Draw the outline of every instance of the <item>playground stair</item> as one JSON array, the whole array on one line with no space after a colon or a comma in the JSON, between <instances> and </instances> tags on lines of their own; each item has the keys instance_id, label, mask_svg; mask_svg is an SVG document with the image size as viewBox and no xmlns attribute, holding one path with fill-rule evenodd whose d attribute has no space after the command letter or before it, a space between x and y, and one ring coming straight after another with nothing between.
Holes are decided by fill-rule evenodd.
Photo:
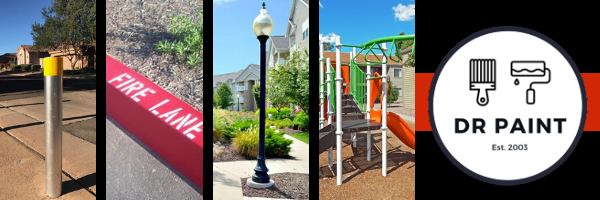
<instances>
[{"instance_id":1,"label":"playground stair","mask_svg":"<svg viewBox=\"0 0 600 200\"><path fill-rule=\"evenodd\" d=\"M342 94L342 129L343 133L348 133L380 129L382 125L381 124L368 119L365 119L364 115L354 100L353 96L350 94ZM335 126L335 122L330 123L330 124L319 130L319 154L334 146L336 141L335 134L336 129Z\"/></svg>"}]
</instances>

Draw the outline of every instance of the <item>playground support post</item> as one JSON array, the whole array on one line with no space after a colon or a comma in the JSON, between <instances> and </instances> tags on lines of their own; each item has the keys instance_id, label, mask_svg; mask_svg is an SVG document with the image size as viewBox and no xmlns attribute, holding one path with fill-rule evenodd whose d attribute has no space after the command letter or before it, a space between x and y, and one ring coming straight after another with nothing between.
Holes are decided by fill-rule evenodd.
<instances>
[{"instance_id":1,"label":"playground support post","mask_svg":"<svg viewBox=\"0 0 600 200\"><path fill-rule=\"evenodd\" d=\"M382 80L382 90L383 98L382 98L380 103L382 104L382 112L381 116L382 120L382 142L383 140L382 149L382 154L383 152L382 159L382 167L383 167L382 171L382 175L385 177L387 174L387 135L387 121L387 92L386 88L387 80L387 58L385 57L383 58L382 71L382 76L384 77ZM383 44L383 53L387 50L385 41Z\"/></svg>"},{"instance_id":2,"label":"playground support post","mask_svg":"<svg viewBox=\"0 0 600 200\"><path fill-rule=\"evenodd\" d=\"M327 90L327 107L328 113L327 111L328 119L328 124L330 124L332 123L332 119L333 111L331 101L331 84L329 84L332 80L331 79L331 72L330 70L331 62L330 58L326 58L326 72L327 82L328 84L326 84ZM332 147L330 147L329 150L329 167L332 167Z\"/></svg>"},{"instance_id":3,"label":"playground support post","mask_svg":"<svg viewBox=\"0 0 600 200\"><path fill-rule=\"evenodd\" d=\"M324 81L323 80L323 51L324 49L322 41L320 41L320 60L319 69L320 75L319 79L320 81L319 85L320 85L319 89L320 95L320 116L319 120L320 128L321 130L324 126L324 103L323 105L324 99L324 94L323 87L322 85Z\"/></svg>"},{"instance_id":4,"label":"playground support post","mask_svg":"<svg viewBox=\"0 0 600 200\"><path fill-rule=\"evenodd\" d=\"M62 58L58 57L44 59L45 102L46 112L45 110L46 146L46 152L45 156L46 166L46 194L52 198L57 198L61 195L62 175L62 122L62 75L63 73Z\"/></svg>"},{"instance_id":5,"label":"playground support post","mask_svg":"<svg viewBox=\"0 0 600 200\"><path fill-rule=\"evenodd\" d=\"M342 46L340 36L336 36L336 78L335 77L336 84L336 124L336 140L337 146L336 144L337 154L337 185L342 185L342 156L341 151L342 147L341 143L342 137L342 123L341 125L342 120L341 91L341 48Z\"/></svg>"}]
</instances>

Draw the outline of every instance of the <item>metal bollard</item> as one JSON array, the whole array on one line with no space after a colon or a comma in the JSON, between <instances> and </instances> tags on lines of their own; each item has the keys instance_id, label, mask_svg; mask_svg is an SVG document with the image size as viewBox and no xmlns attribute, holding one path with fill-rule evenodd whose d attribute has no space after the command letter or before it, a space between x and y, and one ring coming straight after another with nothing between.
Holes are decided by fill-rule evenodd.
<instances>
[{"instance_id":1,"label":"metal bollard","mask_svg":"<svg viewBox=\"0 0 600 200\"><path fill-rule=\"evenodd\" d=\"M62 85L63 63L62 58L56 57L51 58L44 58L44 62L45 102L46 109L45 116L46 140L46 193L49 197L56 198L61 195L62 175L62 122Z\"/></svg>"}]
</instances>

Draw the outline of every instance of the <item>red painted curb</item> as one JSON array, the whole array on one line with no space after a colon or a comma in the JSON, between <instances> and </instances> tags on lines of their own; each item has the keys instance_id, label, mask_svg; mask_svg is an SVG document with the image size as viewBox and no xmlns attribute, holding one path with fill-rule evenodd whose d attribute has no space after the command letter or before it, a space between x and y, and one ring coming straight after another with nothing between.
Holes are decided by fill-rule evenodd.
<instances>
[{"instance_id":1,"label":"red painted curb","mask_svg":"<svg viewBox=\"0 0 600 200\"><path fill-rule=\"evenodd\" d=\"M136 137L166 161L178 170L203 190L203 131L203 114L182 101L133 70L107 55L106 84L106 106L107 114L113 118L121 126Z\"/></svg>"}]
</instances>

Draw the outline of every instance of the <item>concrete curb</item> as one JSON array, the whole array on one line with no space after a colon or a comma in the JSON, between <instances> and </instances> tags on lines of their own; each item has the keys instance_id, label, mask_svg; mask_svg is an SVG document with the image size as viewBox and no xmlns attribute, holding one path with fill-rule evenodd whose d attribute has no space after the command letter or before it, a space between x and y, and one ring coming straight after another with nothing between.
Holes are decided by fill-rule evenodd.
<instances>
[{"instance_id":1,"label":"concrete curb","mask_svg":"<svg viewBox=\"0 0 600 200\"><path fill-rule=\"evenodd\" d=\"M203 114L158 86L148 79L107 55L106 95L107 114L130 133L134 135L166 161L173 166L203 190L203 141L202 136Z\"/></svg>"}]
</instances>

